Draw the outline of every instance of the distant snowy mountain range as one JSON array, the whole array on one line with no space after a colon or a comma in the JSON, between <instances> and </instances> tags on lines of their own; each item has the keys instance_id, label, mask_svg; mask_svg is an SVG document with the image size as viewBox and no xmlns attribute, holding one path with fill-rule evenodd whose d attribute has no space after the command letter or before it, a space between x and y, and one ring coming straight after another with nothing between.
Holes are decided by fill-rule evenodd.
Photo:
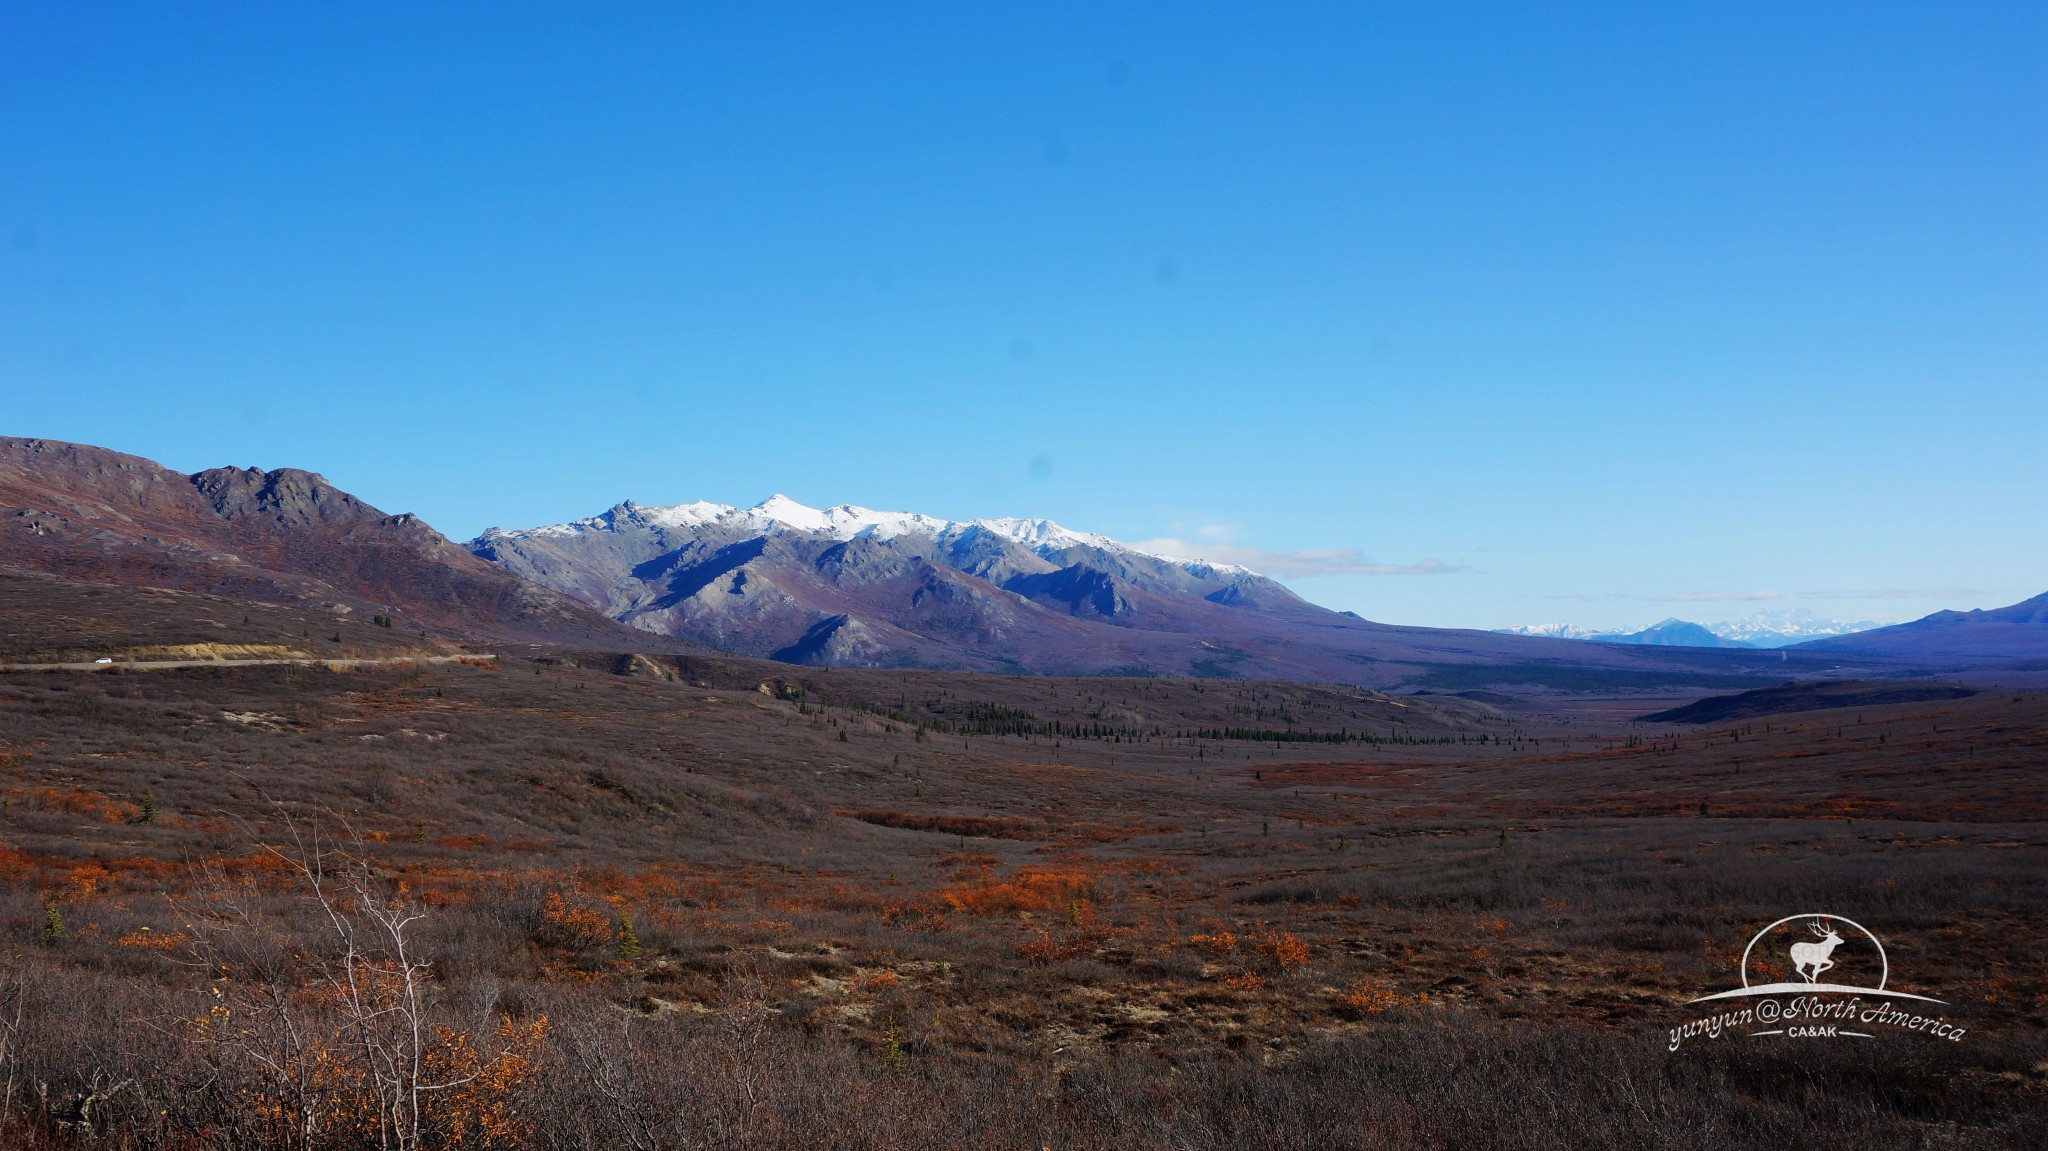
<instances>
[{"instance_id":1,"label":"distant snowy mountain range","mask_svg":"<svg viewBox=\"0 0 2048 1151\"><path fill-rule=\"evenodd\" d=\"M466 545L474 555L640 630L734 653L802 664L1076 674L1145 674L1333 680L1393 686L1435 661L1495 663L1564 658L1631 670L1668 664L1660 655L1549 640L1385 625L1311 604L1275 580L1234 564L1166 555L1038 518L960 520L842 505L820 510L778 495L746 509L707 501L658 507L629 501L575 522L518 530L491 529Z\"/></svg>"},{"instance_id":2,"label":"distant snowy mountain range","mask_svg":"<svg viewBox=\"0 0 2048 1151\"><path fill-rule=\"evenodd\" d=\"M645 506L628 500L598 515L567 523L516 531L491 528L478 541L508 541L617 531L629 525L689 532L710 529L729 534L771 534L790 531L842 541L861 539L888 541L907 536L920 536L948 544L983 533L1006 539L1047 558L1078 546L1158 560L1205 579L1217 575L1255 575L1238 565L1184 559L1147 552L1099 534L1072 531L1046 519L1000 518L954 521L912 512L879 511L848 504L815 509L779 493L748 509L704 501L672 506Z\"/></svg>"},{"instance_id":3,"label":"distant snowy mountain range","mask_svg":"<svg viewBox=\"0 0 2048 1151\"><path fill-rule=\"evenodd\" d=\"M880 511L848 504L816 509L779 494L748 508L704 501L656 507L628 500L587 519L520 530L491 529L466 545L472 553L533 582L575 598L634 628L783 661L835 665L976 667L997 670L1097 671L1128 668L1178 673L1227 667L1237 674L1332 674L1334 658L1356 663L1366 621L1309 604L1280 583L1239 565L1158 554L1102 535L1070 530L1047 519L997 518L958 521L912 512ZM1765 613L1708 627L1672 618L1637 632L1597 633L1562 623L1502 630L1525 637L1691 648L1771 647L1868 628L1794 611Z\"/></svg>"},{"instance_id":4,"label":"distant snowy mountain range","mask_svg":"<svg viewBox=\"0 0 2048 1151\"><path fill-rule=\"evenodd\" d=\"M1709 627L1677 620L1610 637L1560 623L1506 634L1381 623L1310 604L1277 582L1233 564L1169 556L1039 519L956 520L854 507L811 508L779 496L747 509L705 502L658 507L626 502L587 519L518 531L493 530L459 548L414 515L388 515L304 470L219 468L188 475L118 451L48 440L0 437L0 583L27 579L165 589L271 603L342 617L385 616L397 635L435 641L565 645L604 664L633 649L698 659L756 655L798 665L1335 682L1417 694L1533 685L1562 692L1796 677L1864 678L1901 672L1996 673L1999 682L2038 682L2048 666L2048 594L1989 610L1945 611L1885 628L1824 619L1807 612L1770 612ZM1765 654L1748 645L1787 645Z\"/></svg>"},{"instance_id":5,"label":"distant snowy mountain range","mask_svg":"<svg viewBox=\"0 0 2048 1151\"><path fill-rule=\"evenodd\" d=\"M1157 555L1098 534L1072 531L1046 519L1005 518L957 521L911 512L878 511L847 504L819 510L778 494L748 509L704 501L661 507L627 501L585 520L521 530L490 529L467 545L474 554L534 582L574 597L635 628L788 662L834 665L1074 671L1257 668L1266 675L1304 670L1281 636L1316 624L1333 633L1364 625L1303 601L1283 585L1237 565ZM1335 667L1343 654L1329 651L1321 659ZM1270 642L1272 656L1253 654Z\"/></svg>"},{"instance_id":6,"label":"distant snowy mountain range","mask_svg":"<svg viewBox=\"0 0 2048 1151\"><path fill-rule=\"evenodd\" d=\"M1498 633L1615 643L1692 646L1775 648L1827 637L1848 635L1886 626L1870 620L1848 622L1822 617L1806 609L1759 612L1741 619L1703 625L1670 617L1641 630L1601 632L1564 623L1525 625L1496 629Z\"/></svg>"}]
</instances>

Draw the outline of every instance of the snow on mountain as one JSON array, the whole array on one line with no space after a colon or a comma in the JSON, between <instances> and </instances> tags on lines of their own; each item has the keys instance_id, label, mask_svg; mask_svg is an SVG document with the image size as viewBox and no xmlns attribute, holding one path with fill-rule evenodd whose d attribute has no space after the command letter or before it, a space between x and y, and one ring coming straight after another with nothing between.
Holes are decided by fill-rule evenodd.
<instances>
[{"instance_id":1,"label":"snow on mountain","mask_svg":"<svg viewBox=\"0 0 2048 1151\"><path fill-rule=\"evenodd\" d=\"M1205 578L1254 573L1238 565L1169 556L1136 548L1101 534L1073 531L1047 519L1001 518L955 521L912 512L877 511L848 503L818 510L779 493L748 509L704 501L672 506L644 506L628 500L601 514L572 522L518 530L491 528L478 538L482 541L572 536L588 532L615 531L628 526L650 526L673 529L714 526L743 531L771 532L781 528L847 541L859 538L887 540L916 534L949 543L974 530L987 531L1049 557L1076 546L1157 559Z\"/></svg>"},{"instance_id":2,"label":"snow on mountain","mask_svg":"<svg viewBox=\"0 0 2048 1151\"><path fill-rule=\"evenodd\" d=\"M1523 636L1396 627L1317 607L1276 581L1239 567L1137 546L1037 518L954 519L846 505L815 509L779 494L749 508L706 502L659 506L624 502L587 519L519 531L492 530L466 545L477 558L592 607L629 627L739 655L810 666L918 668L1071 675L1164 675L1238 679L1301 678L1392 686L1412 678L1416 659L1503 664L1555 659L1634 671L1667 663L1646 645L1660 641L1684 648L1723 643L1704 633L1639 639L1633 648L1588 643L1566 656L1554 636L1582 633L1562 626Z\"/></svg>"},{"instance_id":3,"label":"snow on mountain","mask_svg":"<svg viewBox=\"0 0 2048 1151\"><path fill-rule=\"evenodd\" d=\"M1292 628L1340 628L1336 617L1275 582L1241 567L1168 556L1040 519L955 520L844 504L820 510L778 494L748 509L706 502L668 506L624 502L585 520L515 531L492 529L466 545L475 556L583 602L632 627L743 654L806 664L1056 670L1092 674L1120 669L1190 673L1202 667L1271 675L1294 659L1255 657L1241 643L1270 640ZM1316 659L1343 659L1325 650Z\"/></svg>"},{"instance_id":4,"label":"snow on mountain","mask_svg":"<svg viewBox=\"0 0 2048 1151\"><path fill-rule=\"evenodd\" d=\"M1851 634L1884 626L1871 620L1848 622L1822 617L1807 609L1759 612L1743 619L1708 625L1710 630L1725 638L1739 640L1759 647L1772 648L1824 637Z\"/></svg>"},{"instance_id":5,"label":"snow on mountain","mask_svg":"<svg viewBox=\"0 0 2048 1151\"><path fill-rule=\"evenodd\" d=\"M880 511L844 504L822 510L809 507L779 493L746 511L747 515L799 530L822 534L843 540L864 536L886 539L913 533L936 534L951 526L948 521L915 513Z\"/></svg>"},{"instance_id":6,"label":"snow on mountain","mask_svg":"<svg viewBox=\"0 0 2048 1151\"><path fill-rule=\"evenodd\" d=\"M1649 627L1633 633L1605 634L1595 637L1602 642L1641 645L1720 648L1727 647L1746 647L1751 645L1721 636L1705 626L1673 617L1668 617Z\"/></svg>"},{"instance_id":7,"label":"snow on mountain","mask_svg":"<svg viewBox=\"0 0 2048 1151\"><path fill-rule=\"evenodd\" d=\"M1846 622L1822 617L1805 608L1786 611L1759 612L1743 619L1709 624L1698 624L1669 618L1645 628L1596 631L1561 622L1492 629L1498 633L1566 639L1635 643L1654 642L1672 643L1670 638L1647 640L1639 637L1677 635L1680 628L1698 628L1718 639L1761 648L1775 648L1818 638L1851 634L1883 626L1873 621Z\"/></svg>"},{"instance_id":8,"label":"snow on mountain","mask_svg":"<svg viewBox=\"0 0 2048 1151\"><path fill-rule=\"evenodd\" d=\"M1506 634L1564 639L1575 639L1584 640L1593 639L1601 633L1566 623L1559 622L1529 625L1518 625L1490 630L1498 634Z\"/></svg>"}]
</instances>

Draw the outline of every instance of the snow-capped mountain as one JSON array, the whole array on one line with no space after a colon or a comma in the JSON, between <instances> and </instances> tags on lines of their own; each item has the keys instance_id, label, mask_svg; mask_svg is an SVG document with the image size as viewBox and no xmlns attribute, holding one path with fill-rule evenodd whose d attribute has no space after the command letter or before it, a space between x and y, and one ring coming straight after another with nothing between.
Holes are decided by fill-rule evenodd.
<instances>
[{"instance_id":1,"label":"snow-capped mountain","mask_svg":"<svg viewBox=\"0 0 2048 1151\"><path fill-rule=\"evenodd\" d=\"M1558 622L1527 625L1521 625L1492 629L1496 634L1505 634L1579 640L1593 639L1602 634L1594 630L1582 628L1566 623Z\"/></svg>"},{"instance_id":2,"label":"snow-capped mountain","mask_svg":"<svg viewBox=\"0 0 2048 1151\"><path fill-rule=\"evenodd\" d=\"M1268 578L1234 565L1154 555L1098 534L1072 531L1048 520L1016 518L963 521L844 505L819 510L778 495L748 509L707 502L655 507L628 501L581 521L514 531L491 529L468 544L473 553L646 631L698 640L729 651L808 663L1089 670L1162 667L1155 632L1169 632L1183 652L1162 665L1185 668L1224 657L1185 638L1189 630L1230 634L1224 618L1248 609L1336 619Z\"/></svg>"},{"instance_id":3,"label":"snow-capped mountain","mask_svg":"<svg viewBox=\"0 0 2048 1151\"><path fill-rule=\"evenodd\" d=\"M1708 625L1715 634L1763 648L1773 648L1825 637L1851 634L1885 626L1875 621L1865 620L1848 622L1822 617L1807 609L1760 612L1741 619Z\"/></svg>"},{"instance_id":4,"label":"snow-capped mountain","mask_svg":"<svg viewBox=\"0 0 2048 1151\"><path fill-rule=\"evenodd\" d=\"M1705 626L1671 617L1636 632L1603 634L1593 638L1601 642L1640 645L1711 648L1750 647L1748 643L1723 637Z\"/></svg>"},{"instance_id":5,"label":"snow-capped mountain","mask_svg":"<svg viewBox=\"0 0 2048 1151\"><path fill-rule=\"evenodd\" d=\"M635 524L667 529L713 528L730 532L769 534L790 531L848 541L860 538L891 540L904 536L921 536L944 542L956 541L982 531L1016 542L1050 560L1075 546L1133 555L1174 565L1204 578L1214 575L1257 575L1238 565L1183 559L1144 551L1099 534L1072 531L1046 519L1002 518L954 521L912 512L879 511L845 503L826 509L811 508L779 493L748 509L702 501L681 505L649 507L628 500L601 514L568 523L515 531L492 528L475 542L514 540L614 531Z\"/></svg>"},{"instance_id":6,"label":"snow-capped mountain","mask_svg":"<svg viewBox=\"0 0 2048 1151\"><path fill-rule=\"evenodd\" d=\"M1743 619L1703 625L1670 617L1642 629L1597 631L1563 623L1525 625L1496 629L1497 633L1616 643L1685 646L1775 648L1826 637L1851 634L1882 626L1872 621L1845 622L1822 617L1804 608L1786 611L1759 612Z\"/></svg>"},{"instance_id":7,"label":"snow-capped mountain","mask_svg":"<svg viewBox=\"0 0 2048 1151\"><path fill-rule=\"evenodd\" d=\"M1153 554L1104 536L1033 518L962 520L844 505L819 510L778 495L748 509L703 502L658 507L627 501L587 519L530 529L487 531L467 545L474 554L647 632L696 641L727 652L816 665L944 668L1020 672L1311 679L1393 686L1432 662L1516 661L1564 657L1553 639L1383 625L1308 603L1275 581L1239 566ZM1654 658L1574 644L1571 659L1635 668Z\"/></svg>"}]
</instances>

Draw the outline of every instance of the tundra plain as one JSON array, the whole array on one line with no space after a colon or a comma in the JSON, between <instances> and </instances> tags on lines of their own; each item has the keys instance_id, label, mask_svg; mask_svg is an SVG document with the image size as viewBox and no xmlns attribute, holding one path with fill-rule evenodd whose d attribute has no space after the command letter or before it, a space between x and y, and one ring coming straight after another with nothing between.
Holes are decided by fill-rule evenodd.
<instances>
[{"instance_id":1,"label":"tundra plain","mask_svg":"<svg viewBox=\"0 0 2048 1151\"><path fill-rule=\"evenodd\" d=\"M26 1147L1561 1147L2024 1147L2048 1142L2048 1050L2039 942L2048 936L2048 692L1984 687L1969 697L1767 714L1704 726L1637 720L1704 691L1406 694L1279 682L827 670L743 660L505 645L470 663L0 673L0 1073L6 1143ZM1962 1042L1905 1034L1869 1044L1728 1036L1667 1049L1689 999L1733 985L1741 947L1763 923L1808 910L1850 916L1885 939L1895 987L1941 998ZM154 644L325 645L333 654L404 655L405 637L362 623L317 626L284 609L67 584L13 600L9 657Z\"/></svg>"}]
</instances>

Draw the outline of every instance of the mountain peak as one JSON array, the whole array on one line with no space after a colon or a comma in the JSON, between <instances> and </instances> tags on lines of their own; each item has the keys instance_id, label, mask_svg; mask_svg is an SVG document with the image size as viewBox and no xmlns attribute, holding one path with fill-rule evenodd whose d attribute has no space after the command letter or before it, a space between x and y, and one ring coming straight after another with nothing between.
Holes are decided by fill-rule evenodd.
<instances>
[{"instance_id":1,"label":"mountain peak","mask_svg":"<svg viewBox=\"0 0 2048 1151\"><path fill-rule=\"evenodd\" d=\"M708 502L655 508L628 501L590 519L520 531L491 531L470 544L475 554L646 631L693 637L723 649L798 661L933 666L1191 670L1197 662L1242 675L1258 658L1229 640L1286 626L1248 621L1317 618L1318 610L1281 586L1242 568L1163 555L1037 518L957 520L843 504L818 509L779 492L747 508Z\"/></svg>"},{"instance_id":2,"label":"mountain peak","mask_svg":"<svg viewBox=\"0 0 2048 1151\"><path fill-rule=\"evenodd\" d=\"M803 530L812 531L825 531L828 524L828 512L801 503L781 493L775 493L749 510L752 514ZM834 510L861 511L849 505L842 505Z\"/></svg>"},{"instance_id":3,"label":"mountain peak","mask_svg":"<svg viewBox=\"0 0 2048 1151\"><path fill-rule=\"evenodd\" d=\"M846 503L819 510L779 492L746 509L707 501L653 507L628 499L597 515L570 522L516 530L491 528L472 542L480 546L493 541L575 536L588 532L613 532L636 526L689 531L715 524L756 532L794 531L847 541L862 537L888 541L911 534L955 541L983 531L1048 556L1077 546L1164 562L1200 578L1225 581L1259 574L1242 566L1148 551L1097 533L1078 532L1044 518L1003 517L956 521L915 512L883 511Z\"/></svg>"}]
</instances>

